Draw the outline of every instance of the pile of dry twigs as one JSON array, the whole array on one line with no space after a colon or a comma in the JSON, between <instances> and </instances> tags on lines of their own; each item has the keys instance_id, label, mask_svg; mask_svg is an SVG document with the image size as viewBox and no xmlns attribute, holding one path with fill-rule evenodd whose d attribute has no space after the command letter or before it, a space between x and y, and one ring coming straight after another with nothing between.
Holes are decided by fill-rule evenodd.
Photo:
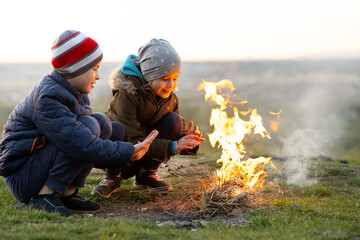
<instances>
[{"instance_id":1,"label":"pile of dry twigs","mask_svg":"<svg viewBox=\"0 0 360 240\"><path fill-rule=\"evenodd\" d=\"M227 214L231 212L235 209L238 209L252 207L252 200L256 193L252 191L248 191L243 189L242 181L233 181L223 184L219 184L218 176L212 171L200 171L193 167L175 166L168 165L170 174L176 177L181 177L183 180L180 185L186 190L188 194L184 194L183 197L187 196L188 200L197 205L200 213L215 215L216 214Z\"/></svg>"},{"instance_id":2,"label":"pile of dry twigs","mask_svg":"<svg viewBox=\"0 0 360 240\"><path fill-rule=\"evenodd\" d=\"M241 183L234 181L219 184L218 177L214 175L207 184L203 192L200 211L204 213L208 213L212 215L217 214L227 214L231 212L235 209L247 208L252 206L252 201L250 201L254 198L255 192L253 191L249 191L244 189Z\"/></svg>"}]
</instances>

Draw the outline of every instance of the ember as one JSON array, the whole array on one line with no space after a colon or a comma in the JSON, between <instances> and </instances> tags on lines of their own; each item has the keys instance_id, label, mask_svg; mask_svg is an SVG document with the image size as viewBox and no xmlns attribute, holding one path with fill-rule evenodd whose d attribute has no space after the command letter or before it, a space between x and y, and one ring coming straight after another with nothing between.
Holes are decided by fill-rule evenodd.
<instances>
[{"instance_id":1,"label":"ember","mask_svg":"<svg viewBox=\"0 0 360 240\"><path fill-rule=\"evenodd\" d=\"M265 165L269 163L276 169L272 163L270 158L259 157L255 159L249 158L246 160L243 159L246 153L245 148L242 142L245 135L258 134L264 137L271 139L270 135L264 127L262 123L262 117L257 113L257 109L250 109L247 111L240 111L235 107L229 106L243 105L248 102L246 101L235 103L229 100L228 94L222 94L222 92L233 92L235 89L231 81L227 80L222 80L217 83L203 81L198 90L206 91L205 100L211 99L221 107L212 109L210 120L210 125L214 127L213 133L209 134L209 141L214 148L218 142L218 148L222 147L222 153L221 158L216 161L222 163L222 167L217 171L213 181L209 183L205 190L205 205L210 205L217 201L224 209L223 202L231 205L240 206L242 200L247 199L246 194L262 188L264 184L267 173L263 169ZM226 110L228 107L232 108L234 117L228 117ZM245 121L239 117L239 114L245 116L250 114L249 121Z\"/></svg>"}]
</instances>

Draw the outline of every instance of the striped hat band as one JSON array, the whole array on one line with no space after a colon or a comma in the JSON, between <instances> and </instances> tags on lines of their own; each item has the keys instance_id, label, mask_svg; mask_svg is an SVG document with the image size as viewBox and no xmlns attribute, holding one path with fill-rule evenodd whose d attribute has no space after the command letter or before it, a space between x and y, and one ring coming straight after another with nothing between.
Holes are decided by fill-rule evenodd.
<instances>
[{"instance_id":1,"label":"striped hat band","mask_svg":"<svg viewBox=\"0 0 360 240\"><path fill-rule=\"evenodd\" d=\"M55 40L51 49L52 55L52 63L54 70L60 73L66 78L72 78L80 75L86 72L98 64L102 59L103 53L97 42L92 39L84 34L78 31L68 30L64 32Z\"/></svg>"}]
</instances>

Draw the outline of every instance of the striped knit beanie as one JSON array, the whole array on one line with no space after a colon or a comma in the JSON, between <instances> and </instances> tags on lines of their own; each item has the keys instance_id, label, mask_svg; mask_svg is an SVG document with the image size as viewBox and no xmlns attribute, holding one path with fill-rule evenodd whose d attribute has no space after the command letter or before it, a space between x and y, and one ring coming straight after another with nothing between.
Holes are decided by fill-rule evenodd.
<instances>
[{"instance_id":1,"label":"striped knit beanie","mask_svg":"<svg viewBox=\"0 0 360 240\"><path fill-rule=\"evenodd\" d=\"M103 53L97 42L92 39L84 34L78 31L72 30L66 30L55 40L51 49L52 55L52 64L55 70L66 78L73 78L82 74L86 72L98 64L102 59Z\"/></svg>"},{"instance_id":2,"label":"striped knit beanie","mask_svg":"<svg viewBox=\"0 0 360 240\"><path fill-rule=\"evenodd\" d=\"M181 60L179 56L175 50L168 41L161 39L157 39L153 38L147 43L143 46L139 48L138 52L140 60L140 68L146 82L148 82L160 78L164 77L172 73L177 72L181 72Z\"/></svg>"}]
</instances>

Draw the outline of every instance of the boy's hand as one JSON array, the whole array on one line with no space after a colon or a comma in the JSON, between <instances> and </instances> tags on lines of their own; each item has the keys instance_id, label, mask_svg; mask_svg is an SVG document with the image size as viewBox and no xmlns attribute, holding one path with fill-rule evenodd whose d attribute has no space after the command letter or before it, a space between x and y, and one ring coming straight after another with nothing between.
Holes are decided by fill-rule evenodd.
<instances>
[{"instance_id":1,"label":"boy's hand","mask_svg":"<svg viewBox=\"0 0 360 240\"><path fill-rule=\"evenodd\" d=\"M196 125L195 124L194 129L192 129L193 127L193 122L192 120L189 124L187 132L187 135L198 135L196 136L201 137L202 135L202 133L198 130L198 126Z\"/></svg>"},{"instance_id":2,"label":"boy's hand","mask_svg":"<svg viewBox=\"0 0 360 240\"><path fill-rule=\"evenodd\" d=\"M144 140L143 142L138 142L138 143L134 145L135 149L131 159L132 160L134 161L139 160L145 155L149 148L151 143L155 139L159 132L157 130L153 130Z\"/></svg>"},{"instance_id":3,"label":"boy's hand","mask_svg":"<svg viewBox=\"0 0 360 240\"><path fill-rule=\"evenodd\" d=\"M206 139L202 138L201 139L201 135L199 136L195 134L191 134L183 137L178 140L175 145L175 152L178 152L184 149L192 149L198 145Z\"/></svg>"}]
</instances>

